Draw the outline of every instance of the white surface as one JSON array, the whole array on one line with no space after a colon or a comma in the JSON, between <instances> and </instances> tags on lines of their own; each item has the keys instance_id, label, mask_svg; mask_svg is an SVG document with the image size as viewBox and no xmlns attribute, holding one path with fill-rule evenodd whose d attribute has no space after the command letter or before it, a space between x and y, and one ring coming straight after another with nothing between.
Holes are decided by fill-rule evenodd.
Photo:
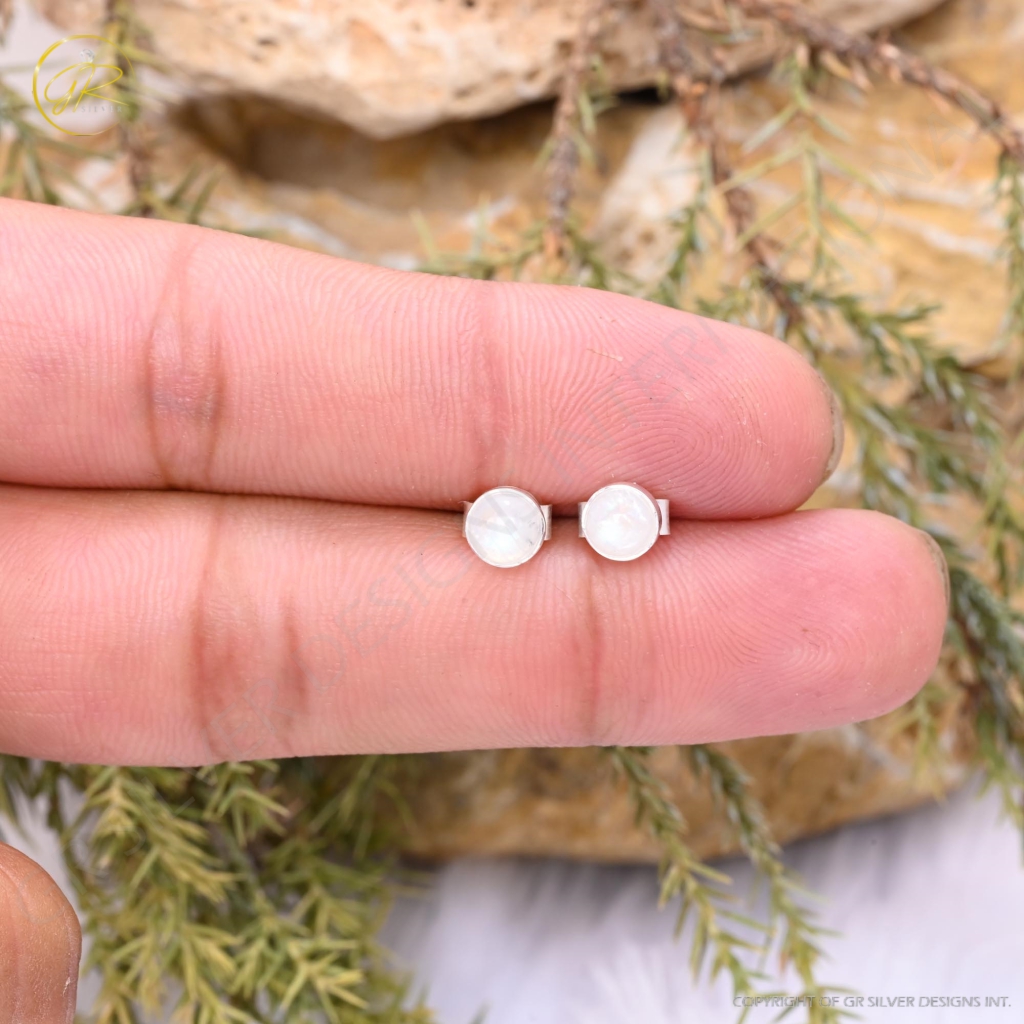
<instances>
[{"instance_id":1,"label":"white surface","mask_svg":"<svg viewBox=\"0 0 1024 1024\"><path fill-rule=\"evenodd\" d=\"M385 938L416 970L444 1024L469 1024L484 1006L487 1024L704 1024L734 1021L729 985L693 984L686 965L687 944L673 941L674 913L656 910L656 878L653 869L596 867L552 862L457 862L440 871L428 897L398 907ZM997 801L963 793L946 803L888 820L853 826L789 849L786 859L824 900L819 909L819 922L843 934L824 940L832 959L820 974L825 982L857 989L865 999L861 1020L906 1024L957 1024L974 1021L1008 1024L1024 1021L1024 870L1019 833L998 819ZM921 997L1007 996L1010 1006L982 1008L919 1006ZM749 891L751 872L741 861L725 864L740 893ZM868 1008L867 998L914 997L914 1007ZM751 1015L751 1022L770 1021L778 1011Z\"/></svg>"}]
</instances>

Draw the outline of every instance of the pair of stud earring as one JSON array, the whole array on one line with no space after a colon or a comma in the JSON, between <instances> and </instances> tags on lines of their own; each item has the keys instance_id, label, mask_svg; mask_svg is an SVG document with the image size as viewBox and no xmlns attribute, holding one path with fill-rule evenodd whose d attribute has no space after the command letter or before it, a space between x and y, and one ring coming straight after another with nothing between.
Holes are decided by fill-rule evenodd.
<instances>
[{"instance_id":1,"label":"pair of stud earring","mask_svg":"<svg viewBox=\"0 0 1024 1024\"><path fill-rule=\"evenodd\" d=\"M528 562L551 535L551 505L541 505L527 490L503 485L487 491L474 502L463 502L463 533L473 551L485 562L495 567L511 568ZM579 533L598 554L615 561L631 561L645 554L659 537L670 533L668 499L657 499L637 484L619 482L603 487L578 505Z\"/></svg>"}]
</instances>

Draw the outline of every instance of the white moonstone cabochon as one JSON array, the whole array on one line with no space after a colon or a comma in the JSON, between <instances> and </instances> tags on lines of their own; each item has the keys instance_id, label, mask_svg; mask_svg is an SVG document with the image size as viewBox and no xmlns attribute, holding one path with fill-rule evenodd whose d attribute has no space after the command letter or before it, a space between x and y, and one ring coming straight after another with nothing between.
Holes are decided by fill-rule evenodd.
<instances>
[{"instance_id":1,"label":"white moonstone cabochon","mask_svg":"<svg viewBox=\"0 0 1024 1024\"><path fill-rule=\"evenodd\" d=\"M606 558L618 561L634 560L646 553L656 541L660 531L660 513L656 502L640 488L627 484L611 484L597 491L587 502L583 512L583 529L585 537L593 549Z\"/></svg>"},{"instance_id":2,"label":"white moonstone cabochon","mask_svg":"<svg viewBox=\"0 0 1024 1024\"><path fill-rule=\"evenodd\" d=\"M465 535L472 549L482 560L495 567L510 568L523 564L535 555L543 542L545 530L545 517L539 504L531 495L515 487L499 487L486 492L472 504L465 521Z\"/></svg>"}]
</instances>

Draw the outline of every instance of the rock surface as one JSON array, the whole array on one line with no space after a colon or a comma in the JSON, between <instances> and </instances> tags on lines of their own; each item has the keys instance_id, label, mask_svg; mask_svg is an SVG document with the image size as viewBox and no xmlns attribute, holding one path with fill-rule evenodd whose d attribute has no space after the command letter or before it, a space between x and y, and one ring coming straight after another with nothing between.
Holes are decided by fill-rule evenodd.
<instances>
[{"instance_id":1,"label":"rock surface","mask_svg":"<svg viewBox=\"0 0 1024 1024\"><path fill-rule=\"evenodd\" d=\"M467 855L563 856L610 862L658 861L662 847L635 823L635 808L623 783L615 777L609 758L596 750L520 750L431 755L413 788L405 787L412 823L404 843L409 854L435 860ZM965 780L969 736L964 722L952 717L942 737L950 765L941 777L915 778L913 738L891 716L865 724L795 736L762 738L719 745L739 762L752 780L752 790L763 803L774 836L782 843L827 830L845 822L897 812L934 797ZM714 857L739 851L736 834L715 805L707 785L693 776L676 748L660 748L652 755L651 768L665 781L688 823L688 841L700 857Z\"/></svg>"},{"instance_id":2,"label":"rock surface","mask_svg":"<svg viewBox=\"0 0 1024 1024\"><path fill-rule=\"evenodd\" d=\"M185 119L195 148L201 141L226 159L224 185L216 195L249 230L269 227L284 239L363 260L413 268L425 257L424 234L441 252L465 252L480 233L510 243L544 212L536 160L550 126L550 106L539 103L478 122L445 124L414 136L376 142L341 124L250 99L221 98L192 102ZM996 357L1006 296L1005 275L992 271L1001 241L1001 224L991 196L995 150L964 118L910 88L883 83L863 95L839 86L819 101L822 111L848 138L822 140L845 160L873 175L876 190L831 179L830 187L842 209L870 235L871 245L849 237L851 285L885 305L935 301L943 306L933 319L936 338L975 363ZM677 236L671 220L698 188L697 164L680 115L674 107L627 101L599 118L594 160L581 171L578 213L596 235L605 258L645 282L664 272ZM956 0L902 31L909 45L982 85L1019 117L1024 117L1024 75L1006 74L1024 48L1024 7L1012 0ZM727 93L731 136L744 140L787 102L778 84L749 77ZM801 187L798 161L755 185L762 211L768 211ZM740 265L716 243L697 278L710 289ZM800 217L790 217L774 229L786 236L805 226ZM751 164L770 150L741 157Z\"/></svg>"},{"instance_id":3,"label":"rock surface","mask_svg":"<svg viewBox=\"0 0 1024 1024\"><path fill-rule=\"evenodd\" d=\"M195 89L207 93L249 93L319 112L383 139L446 121L481 117L554 94L579 25L582 0L448 0L428 4L396 0L313 0L299 5L292 0L139 0L134 6L151 35L157 54ZM634 1L612 11L599 51L607 83L617 90L649 86L656 81L656 47L647 8ZM903 22L936 6L939 0L813 0L813 6L846 28L871 29ZM34 0L43 14L71 32L94 31L102 20L106 0ZM771 37L748 40L726 51L726 64L736 73L765 60L775 46ZM695 13L708 13L712 0L690 4Z\"/></svg>"}]
</instances>

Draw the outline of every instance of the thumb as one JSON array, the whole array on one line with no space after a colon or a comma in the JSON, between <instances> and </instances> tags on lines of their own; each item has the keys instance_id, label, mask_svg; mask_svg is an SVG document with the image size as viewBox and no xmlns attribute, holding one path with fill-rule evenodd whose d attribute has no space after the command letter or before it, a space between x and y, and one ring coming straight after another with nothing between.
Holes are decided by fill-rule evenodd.
<instances>
[{"instance_id":1,"label":"thumb","mask_svg":"<svg viewBox=\"0 0 1024 1024\"><path fill-rule=\"evenodd\" d=\"M70 1024L74 1020L81 944L81 931L77 916L65 896L44 869L12 847L0 843L0 1024Z\"/></svg>"}]
</instances>

